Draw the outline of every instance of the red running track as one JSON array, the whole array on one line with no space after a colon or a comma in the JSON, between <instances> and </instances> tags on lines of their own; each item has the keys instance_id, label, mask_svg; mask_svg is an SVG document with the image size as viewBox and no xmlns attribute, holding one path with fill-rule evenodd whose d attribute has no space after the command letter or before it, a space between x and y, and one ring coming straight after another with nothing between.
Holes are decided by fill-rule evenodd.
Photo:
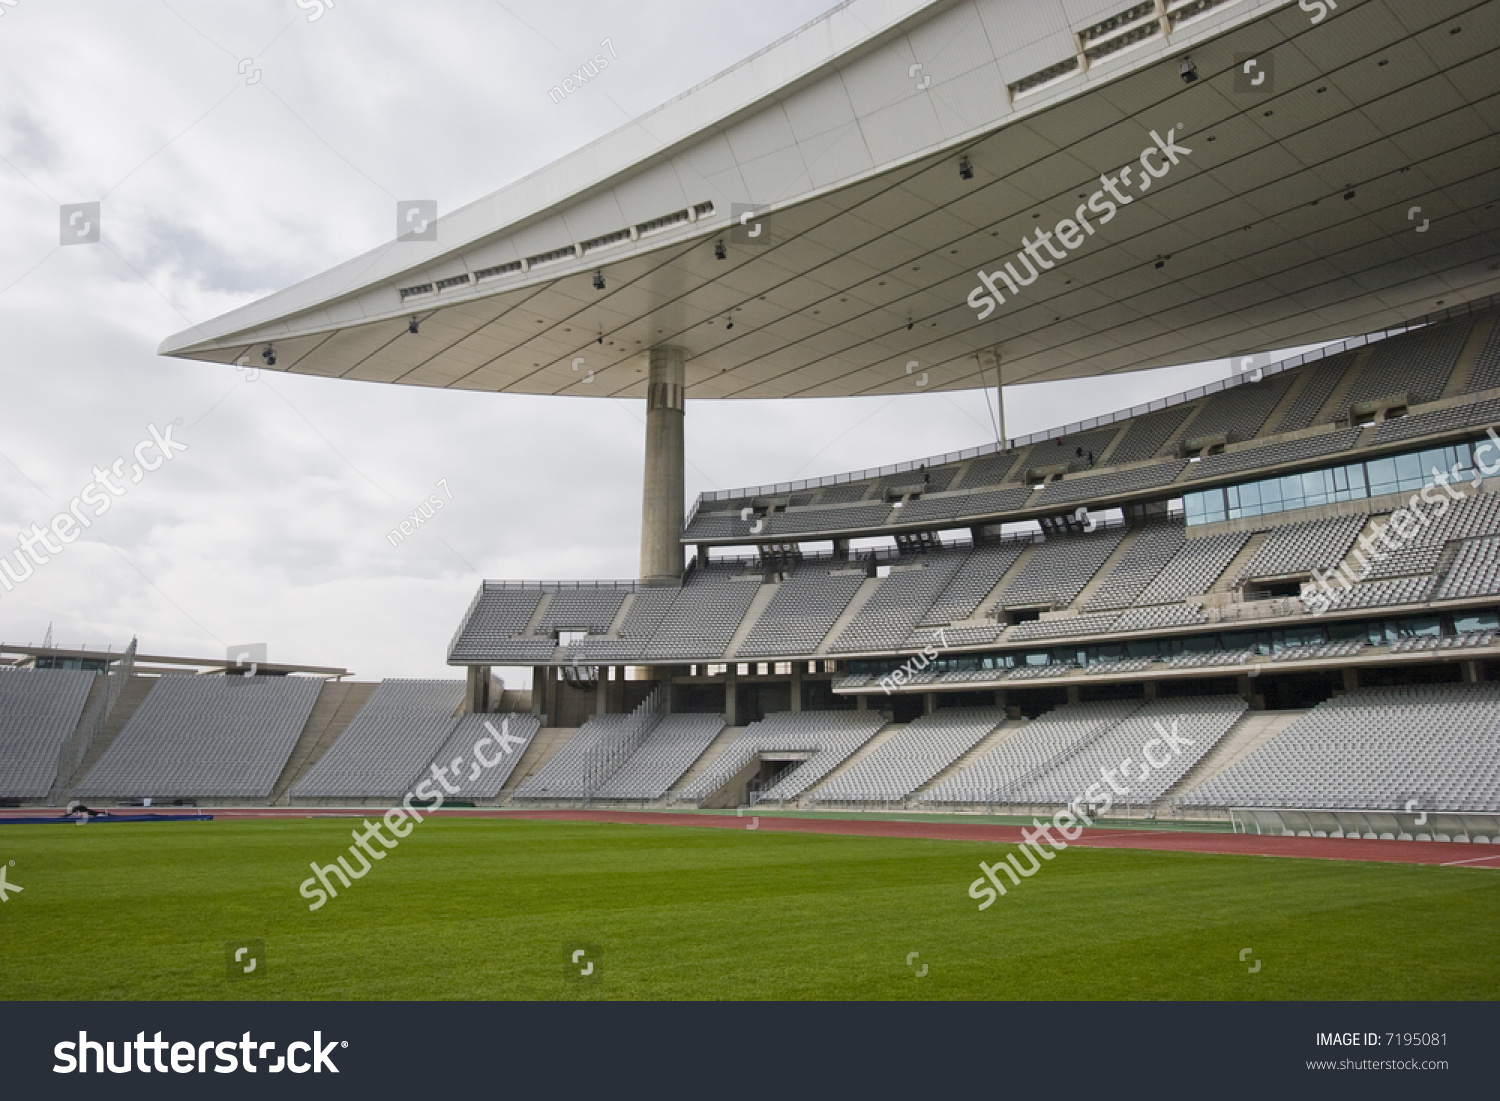
<instances>
[{"instance_id":1,"label":"red running track","mask_svg":"<svg viewBox=\"0 0 1500 1101\"><path fill-rule=\"evenodd\" d=\"M1500 870L1500 846L1490 855L1487 846L1436 842L1373 841L1360 839L1312 838L1181 831L1092 828L1071 844L1079 847L1178 852L1221 855L1247 855L1487 868ZM1018 843L1025 827L956 821L952 819L925 821L741 816L638 811L567 809L475 809L440 811L439 816L499 818L732 829L894 838ZM377 816L376 808L212 808L206 811L218 819L250 819ZM0 811L0 817L38 815L36 810ZM111 813L123 817L130 812L112 808Z\"/></svg>"}]
</instances>

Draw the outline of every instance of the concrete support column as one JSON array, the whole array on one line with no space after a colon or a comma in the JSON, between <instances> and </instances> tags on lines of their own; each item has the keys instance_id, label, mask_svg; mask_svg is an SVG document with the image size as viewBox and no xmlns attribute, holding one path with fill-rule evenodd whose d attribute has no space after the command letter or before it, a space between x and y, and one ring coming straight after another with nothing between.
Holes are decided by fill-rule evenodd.
<instances>
[{"instance_id":1,"label":"concrete support column","mask_svg":"<svg viewBox=\"0 0 1500 1101\"><path fill-rule=\"evenodd\" d=\"M1067 687L1067 702L1070 704L1076 704L1080 702L1080 686L1076 685L1071 685Z\"/></svg>"},{"instance_id":2,"label":"concrete support column","mask_svg":"<svg viewBox=\"0 0 1500 1101\"><path fill-rule=\"evenodd\" d=\"M932 715L938 710L937 703L937 693L933 692L924 693L924 715Z\"/></svg>"},{"instance_id":3,"label":"concrete support column","mask_svg":"<svg viewBox=\"0 0 1500 1101\"><path fill-rule=\"evenodd\" d=\"M608 667L600 665L597 669L596 698L596 716L606 716L609 712L608 696L609 692Z\"/></svg>"},{"instance_id":4,"label":"concrete support column","mask_svg":"<svg viewBox=\"0 0 1500 1101\"><path fill-rule=\"evenodd\" d=\"M1462 677L1464 683L1478 683L1481 679L1481 669L1478 661L1464 661Z\"/></svg>"},{"instance_id":5,"label":"concrete support column","mask_svg":"<svg viewBox=\"0 0 1500 1101\"><path fill-rule=\"evenodd\" d=\"M856 711L869 711L869 695L861 694L856 697Z\"/></svg>"},{"instance_id":6,"label":"concrete support column","mask_svg":"<svg viewBox=\"0 0 1500 1101\"><path fill-rule=\"evenodd\" d=\"M1359 688L1359 672L1357 668L1350 667L1342 670L1343 680L1343 685L1346 692L1351 692Z\"/></svg>"},{"instance_id":7,"label":"concrete support column","mask_svg":"<svg viewBox=\"0 0 1500 1101\"><path fill-rule=\"evenodd\" d=\"M730 727L737 726L737 671L738 667L737 663L731 662L726 665L725 682L725 711L726 725Z\"/></svg>"},{"instance_id":8,"label":"concrete support column","mask_svg":"<svg viewBox=\"0 0 1500 1101\"><path fill-rule=\"evenodd\" d=\"M545 712L544 703L546 667L539 666L532 669L531 705L531 715L541 718Z\"/></svg>"},{"instance_id":9,"label":"concrete support column","mask_svg":"<svg viewBox=\"0 0 1500 1101\"><path fill-rule=\"evenodd\" d=\"M1144 682L1144 699L1148 702L1155 701L1158 697L1157 687L1157 682L1151 681Z\"/></svg>"},{"instance_id":10,"label":"concrete support column","mask_svg":"<svg viewBox=\"0 0 1500 1101\"><path fill-rule=\"evenodd\" d=\"M647 398L647 421L643 486L640 566L640 580L653 586L679 583L684 568L682 547L679 541L685 517L684 434L685 391L685 356L682 349L668 346L651 349Z\"/></svg>"},{"instance_id":11,"label":"concrete support column","mask_svg":"<svg viewBox=\"0 0 1500 1101\"><path fill-rule=\"evenodd\" d=\"M805 667L804 662L798 661L791 662L790 701L791 711L799 714L802 710L802 696L803 674Z\"/></svg>"},{"instance_id":12,"label":"concrete support column","mask_svg":"<svg viewBox=\"0 0 1500 1101\"><path fill-rule=\"evenodd\" d=\"M499 702L490 700L491 668L484 666L469 666L466 671L466 677L464 709L466 713L488 713L494 704Z\"/></svg>"}]
</instances>

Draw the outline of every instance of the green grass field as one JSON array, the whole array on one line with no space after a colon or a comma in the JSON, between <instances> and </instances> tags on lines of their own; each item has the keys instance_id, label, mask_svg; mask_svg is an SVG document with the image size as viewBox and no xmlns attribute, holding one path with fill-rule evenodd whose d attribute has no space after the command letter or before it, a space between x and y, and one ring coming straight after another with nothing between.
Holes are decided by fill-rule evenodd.
<instances>
[{"instance_id":1,"label":"green grass field","mask_svg":"<svg viewBox=\"0 0 1500 1101\"><path fill-rule=\"evenodd\" d=\"M966 892L981 859L992 860L1007 846L709 829L497 820L429 819L351 888L314 913L297 891L312 859L326 865L348 846L351 821L301 819L204 823L0 827L0 861L22 891L0 906L0 999L1254 999L1489 999L1500 989L1500 957L1491 944L1500 918L1500 874L1483 870L1143 852L1069 849L982 913ZM226 942L263 939L267 956L254 974L237 982L226 979ZM568 981L569 954L592 945L600 963L590 981Z\"/></svg>"}]
</instances>

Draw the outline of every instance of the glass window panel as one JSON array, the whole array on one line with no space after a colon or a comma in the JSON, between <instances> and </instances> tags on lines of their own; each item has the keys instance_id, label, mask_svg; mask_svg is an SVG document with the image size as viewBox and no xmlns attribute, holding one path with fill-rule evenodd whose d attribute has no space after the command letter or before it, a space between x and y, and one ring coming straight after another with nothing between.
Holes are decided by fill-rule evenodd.
<instances>
[{"instance_id":1,"label":"glass window panel","mask_svg":"<svg viewBox=\"0 0 1500 1101\"><path fill-rule=\"evenodd\" d=\"M1395 460L1398 487L1402 489L1419 488L1425 481L1421 459L1418 454L1396 455Z\"/></svg>"},{"instance_id":2,"label":"glass window panel","mask_svg":"<svg viewBox=\"0 0 1500 1101\"><path fill-rule=\"evenodd\" d=\"M1417 637L1433 637L1442 635L1440 618L1435 616L1425 616L1421 617L1409 617L1396 622L1397 635L1402 638Z\"/></svg>"},{"instance_id":3,"label":"glass window panel","mask_svg":"<svg viewBox=\"0 0 1500 1101\"><path fill-rule=\"evenodd\" d=\"M1460 633L1471 631L1500 629L1500 615L1495 612L1479 612L1455 615L1454 623L1456 631Z\"/></svg>"},{"instance_id":4,"label":"glass window panel","mask_svg":"<svg viewBox=\"0 0 1500 1101\"><path fill-rule=\"evenodd\" d=\"M1394 458L1385 457L1367 462L1366 467L1370 495L1376 496L1393 491L1396 483L1396 474Z\"/></svg>"}]
</instances>

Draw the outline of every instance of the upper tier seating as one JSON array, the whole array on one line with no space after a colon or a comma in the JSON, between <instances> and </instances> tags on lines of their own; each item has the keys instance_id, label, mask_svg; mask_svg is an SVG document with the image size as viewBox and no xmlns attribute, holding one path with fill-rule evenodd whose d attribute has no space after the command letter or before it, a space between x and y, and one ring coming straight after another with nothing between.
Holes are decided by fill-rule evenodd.
<instances>
[{"instance_id":1,"label":"upper tier seating","mask_svg":"<svg viewBox=\"0 0 1500 1101\"><path fill-rule=\"evenodd\" d=\"M1266 578L1327 569L1343 561L1363 529L1368 518L1365 513L1291 524L1272 528L1268 536L1241 572L1240 579Z\"/></svg>"},{"instance_id":2,"label":"upper tier seating","mask_svg":"<svg viewBox=\"0 0 1500 1101\"><path fill-rule=\"evenodd\" d=\"M1186 464L1180 460L1170 461L1122 470L1115 470L1048 483L1043 486L1037 504L1047 506L1058 506L1081 500L1103 501L1109 498L1138 492L1168 484L1177 478Z\"/></svg>"},{"instance_id":3,"label":"upper tier seating","mask_svg":"<svg viewBox=\"0 0 1500 1101\"><path fill-rule=\"evenodd\" d=\"M324 681L314 678L168 675L158 681L105 752L74 790L79 797L230 798L264 799L269 797L319 696Z\"/></svg>"},{"instance_id":4,"label":"upper tier seating","mask_svg":"<svg viewBox=\"0 0 1500 1101\"><path fill-rule=\"evenodd\" d=\"M1375 429L1371 444L1381 445L1405 439L1454 431L1469 427L1483 427L1500 423L1500 397L1382 421Z\"/></svg>"},{"instance_id":5,"label":"upper tier seating","mask_svg":"<svg viewBox=\"0 0 1500 1101\"><path fill-rule=\"evenodd\" d=\"M553 593L552 598L538 625L539 633L547 633L559 630L586 630L592 633L603 633L610 627L630 589L626 587L581 587L559 590Z\"/></svg>"},{"instance_id":6,"label":"upper tier seating","mask_svg":"<svg viewBox=\"0 0 1500 1101\"><path fill-rule=\"evenodd\" d=\"M1307 376L1307 381L1274 431L1281 434L1311 427L1320 411L1327 403L1356 357L1355 352L1345 352L1301 369L1299 373Z\"/></svg>"},{"instance_id":7,"label":"upper tier seating","mask_svg":"<svg viewBox=\"0 0 1500 1101\"><path fill-rule=\"evenodd\" d=\"M722 654L744 617L759 588L759 577L744 578L734 569L695 570L688 577L643 651L643 656L652 660Z\"/></svg>"},{"instance_id":8,"label":"upper tier seating","mask_svg":"<svg viewBox=\"0 0 1500 1101\"><path fill-rule=\"evenodd\" d=\"M1473 325L1473 319L1466 317L1456 321L1430 326L1376 343L1364 367L1340 402L1339 416L1346 416L1350 409L1359 403L1406 393L1411 404L1430 402L1441 396Z\"/></svg>"},{"instance_id":9,"label":"upper tier seating","mask_svg":"<svg viewBox=\"0 0 1500 1101\"><path fill-rule=\"evenodd\" d=\"M983 456L972 460L961 482L956 483L955 488L960 487L966 489L978 487L997 485L1010 479L1019 462L1024 456L1025 452L1006 451Z\"/></svg>"},{"instance_id":10,"label":"upper tier seating","mask_svg":"<svg viewBox=\"0 0 1500 1101\"><path fill-rule=\"evenodd\" d=\"M77 726L96 675L85 671L0 668L0 798L39 798L48 795L58 769L61 751Z\"/></svg>"},{"instance_id":11,"label":"upper tier seating","mask_svg":"<svg viewBox=\"0 0 1500 1101\"><path fill-rule=\"evenodd\" d=\"M1218 477L1241 471L1250 471L1342 452L1354 446L1364 430L1354 427L1210 455L1191 465L1187 476L1188 480Z\"/></svg>"},{"instance_id":12,"label":"upper tier seating","mask_svg":"<svg viewBox=\"0 0 1500 1101\"><path fill-rule=\"evenodd\" d=\"M1206 400L1201 410L1184 429L1184 436L1190 439L1200 439L1226 433L1231 440L1243 440L1257 435L1296 377L1295 372L1285 371L1255 383L1246 383L1217 392Z\"/></svg>"},{"instance_id":13,"label":"upper tier seating","mask_svg":"<svg viewBox=\"0 0 1500 1101\"><path fill-rule=\"evenodd\" d=\"M1064 465L1072 472L1084 471L1090 468L1089 455L1094 455L1094 465L1098 465L1098 460L1121 430L1120 423L1105 426L1033 444L1023 457L1022 471Z\"/></svg>"},{"instance_id":14,"label":"upper tier seating","mask_svg":"<svg viewBox=\"0 0 1500 1101\"><path fill-rule=\"evenodd\" d=\"M1142 529L1119 562L1086 603L1085 611L1097 611L1131 605L1182 549L1186 539L1185 528L1179 524L1151 524Z\"/></svg>"},{"instance_id":15,"label":"upper tier seating","mask_svg":"<svg viewBox=\"0 0 1500 1101\"><path fill-rule=\"evenodd\" d=\"M965 493L961 492L909 501L894 516L893 523L903 525L919 523L938 523L1020 509L1034 492L1031 486L1016 486L1009 488Z\"/></svg>"},{"instance_id":16,"label":"upper tier seating","mask_svg":"<svg viewBox=\"0 0 1500 1101\"><path fill-rule=\"evenodd\" d=\"M1027 540L1009 540L999 543L984 543L974 548L952 579L920 621L923 625L936 626L965 620L976 612L985 598L1031 543Z\"/></svg>"},{"instance_id":17,"label":"upper tier seating","mask_svg":"<svg viewBox=\"0 0 1500 1101\"><path fill-rule=\"evenodd\" d=\"M1143 606L1176 602L1208 591L1240 552L1252 534L1247 531L1232 531L1204 537L1187 538L1178 552L1135 601L1136 605Z\"/></svg>"},{"instance_id":18,"label":"upper tier seating","mask_svg":"<svg viewBox=\"0 0 1500 1101\"><path fill-rule=\"evenodd\" d=\"M1462 543L1434 598L1440 600L1489 595L1500 592L1500 536L1492 535L1468 540Z\"/></svg>"},{"instance_id":19,"label":"upper tier seating","mask_svg":"<svg viewBox=\"0 0 1500 1101\"><path fill-rule=\"evenodd\" d=\"M874 593L845 627L831 648L832 652L846 653L895 648L902 644L952 579L964 560L964 552L937 552L924 556L912 565L893 567L889 575L881 580Z\"/></svg>"},{"instance_id":20,"label":"upper tier seating","mask_svg":"<svg viewBox=\"0 0 1500 1101\"><path fill-rule=\"evenodd\" d=\"M1426 685L1391 688L1363 688L1321 704L1245 758L1188 792L1179 802L1192 806L1243 807L1286 807L1359 810L1405 810L1408 801L1427 811L1500 812L1500 684Z\"/></svg>"},{"instance_id":21,"label":"upper tier seating","mask_svg":"<svg viewBox=\"0 0 1500 1101\"><path fill-rule=\"evenodd\" d=\"M999 604L1007 608L1046 604L1064 608L1073 601L1124 537L1124 529L1112 529L1090 534L1050 539L1037 546L1034 554L1013 578L1000 596Z\"/></svg>"},{"instance_id":22,"label":"upper tier seating","mask_svg":"<svg viewBox=\"0 0 1500 1101\"><path fill-rule=\"evenodd\" d=\"M1466 388L1466 392L1474 393L1500 386L1500 323L1492 322L1490 332L1480 352Z\"/></svg>"},{"instance_id":23,"label":"upper tier seating","mask_svg":"<svg viewBox=\"0 0 1500 1101\"><path fill-rule=\"evenodd\" d=\"M1416 521L1407 521L1403 526L1412 531L1410 538L1402 539L1399 532L1393 529L1386 532L1398 549L1392 551L1385 541L1372 541L1372 548L1381 552L1383 559L1368 555L1369 580L1417 574L1430 574L1436 569L1445 544L1452 540L1466 539L1500 531L1500 494L1482 493L1459 500L1449 499L1441 517L1436 515L1437 507L1421 506L1429 522L1419 526Z\"/></svg>"},{"instance_id":24,"label":"upper tier seating","mask_svg":"<svg viewBox=\"0 0 1500 1101\"><path fill-rule=\"evenodd\" d=\"M456 661L483 659L499 643L519 634L532 618L544 592L537 588L506 587L504 583L486 581L462 633L455 641L451 656Z\"/></svg>"},{"instance_id":25,"label":"upper tier seating","mask_svg":"<svg viewBox=\"0 0 1500 1101\"><path fill-rule=\"evenodd\" d=\"M367 702L334 743L290 791L293 797L355 798L360 797L399 797L409 790L406 784L432 761L453 731L464 688L462 681L397 679L382 681Z\"/></svg>"},{"instance_id":26,"label":"upper tier seating","mask_svg":"<svg viewBox=\"0 0 1500 1101\"><path fill-rule=\"evenodd\" d=\"M740 658L785 656L807 654L814 651L865 580L864 573L847 569L831 573L826 569L804 564L789 578L783 581L739 647L736 656Z\"/></svg>"},{"instance_id":27,"label":"upper tier seating","mask_svg":"<svg viewBox=\"0 0 1500 1101\"><path fill-rule=\"evenodd\" d=\"M1132 419L1123 438L1109 457L1109 462L1115 465L1144 460L1155 456L1169 439L1173 438L1195 406L1184 404L1148 413Z\"/></svg>"}]
</instances>

